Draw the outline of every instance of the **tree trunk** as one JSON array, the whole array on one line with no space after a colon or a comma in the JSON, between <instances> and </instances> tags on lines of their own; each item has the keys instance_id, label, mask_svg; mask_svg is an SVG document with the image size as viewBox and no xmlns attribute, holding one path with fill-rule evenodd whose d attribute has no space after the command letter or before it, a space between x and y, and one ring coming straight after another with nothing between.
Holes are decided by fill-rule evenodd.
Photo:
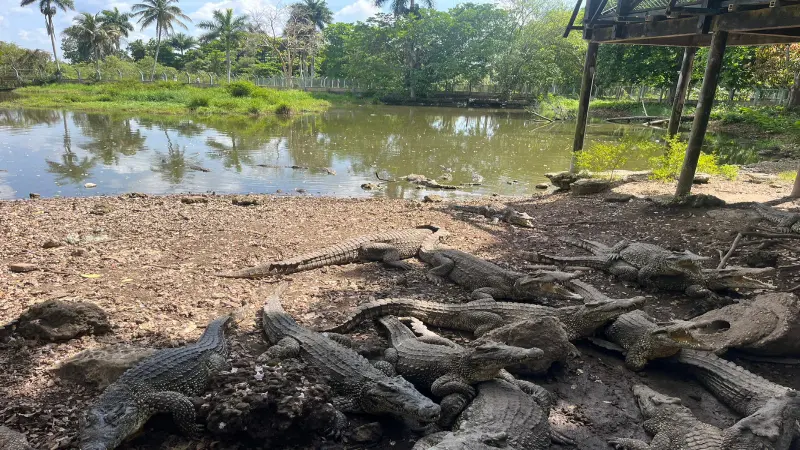
<instances>
[{"instance_id":1,"label":"tree trunk","mask_svg":"<svg viewBox=\"0 0 800 450\"><path fill-rule=\"evenodd\" d=\"M161 41L161 30L160 25L157 25L157 44L154 58L154 62L151 73L150 82L154 81L154 76L156 68L158 55L159 53Z\"/></svg>"},{"instance_id":2,"label":"tree trunk","mask_svg":"<svg viewBox=\"0 0 800 450\"><path fill-rule=\"evenodd\" d=\"M57 76L60 77L61 72L60 65L57 54L54 34L54 28L52 22L52 16L45 15L46 25L47 30L50 37L53 50L53 55L54 59L57 69Z\"/></svg>"},{"instance_id":3,"label":"tree trunk","mask_svg":"<svg viewBox=\"0 0 800 450\"><path fill-rule=\"evenodd\" d=\"M728 97L729 103L733 103L734 99L735 99L736 89L737 88L731 88L729 94L729 99Z\"/></svg>"},{"instance_id":4,"label":"tree trunk","mask_svg":"<svg viewBox=\"0 0 800 450\"><path fill-rule=\"evenodd\" d=\"M314 78L315 76L315 54L313 54L311 55L310 74L311 78Z\"/></svg>"},{"instance_id":5,"label":"tree trunk","mask_svg":"<svg viewBox=\"0 0 800 450\"><path fill-rule=\"evenodd\" d=\"M800 168L798 168L798 172L795 179L792 191L790 195L790 197L796 198L800 197Z\"/></svg>"},{"instance_id":6,"label":"tree trunk","mask_svg":"<svg viewBox=\"0 0 800 450\"><path fill-rule=\"evenodd\" d=\"M790 89L788 105L789 108L793 108L800 107L800 69L794 75L794 81L793 85Z\"/></svg>"},{"instance_id":7,"label":"tree trunk","mask_svg":"<svg viewBox=\"0 0 800 450\"><path fill-rule=\"evenodd\" d=\"M230 85L231 79L231 68L230 51L229 44L227 44L226 47L226 54L227 74L227 80Z\"/></svg>"}]
</instances>

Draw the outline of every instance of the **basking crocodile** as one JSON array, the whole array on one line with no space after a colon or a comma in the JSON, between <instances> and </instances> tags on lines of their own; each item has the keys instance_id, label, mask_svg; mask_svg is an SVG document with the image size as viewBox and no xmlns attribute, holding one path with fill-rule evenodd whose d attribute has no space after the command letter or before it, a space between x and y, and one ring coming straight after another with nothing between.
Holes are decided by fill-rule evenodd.
<instances>
[{"instance_id":1,"label":"basking crocodile","mask_svg":"<svg viewBox=\"0 0 800 450\"><path fill-rule=\"evenodd\" d=\"M473 332L476 336L480 336L493 329L522 320L546 317L554 317L562 323L569 339L573 340L593 335L596 329L624 313L640 307L644 302L643 296L629 299L622 299L604 303L600 302L559 308L511 302L498 302L486 299L478 300L463 304L450 304L402 298L378 300L361 305L345 322L329 330L333 332L344 333L351 331L363 322L387 315L415 317L432 326Z\"/></svg>"},{"instance_id":2,"label":"basking crocodile","mask_svg":"<svg viewBox=\"0 0 800 450\"><path fill-rule=\"evenodd\" d=\"M332 265L340 265L364 261L375 261L382 262L390 267L406 269L410 266L402 260L416 256L420 246L428 240L433 244L446 237L448 233L440 227L432 225L425 225L417 228L385 232L357 237L326 248L289 259L265 264L228 273L217 273L216 276L231 278L257 278L271 275L296 273Z\"/></svg>"},{"instance_id":3,"label":"basking crocodile","mask_svg":"<svg viewBox=\"0 0 800 450\"><path fill-rule=\"evenodd\" d=\"M378 322L386 329L391 347L386 351L384 360L392 364L399 374L419 387L423 387L436 397L441 398L442 414L439 425L449 427L463 408L475 395L474 384L496 378L506 366L538 359L543 355L542 349L534 348L529 349L510 346L494 342L486 342L474 347L461 347L454 343L450 345L428 343L418 339L410 329L394 316L384 316Z\"/></svg>"},{"instance_id":4,"label":"basking crocodile","mask_svg":"<svg viewBox=\"0 0 800 450\"><path fill-rule=\"evenodd\" d=\"M24 434L13 430L5 426L0 425L0 449L5 450L34 450L34 448L28 444L27 440Z\"/></svg>"},{"instance_id":5,"label":"basking crocodile","mask_svg":"<svg viewBox=\"0 0 800 450\"><path fill-rule=\"evenodd\" d=\"M771 382L709 352L693 350L682 350L675 359L684 366L710 391L721 401L745 418L723 432L723 449L754 449L789 450L793 440L800 437L800 397L795 390Z\"/></svg>"},{"instance_id":6,"label":"basking crocodile","mask_svg":"<svg viewBox=\"0 0 800 450\"><path fill-rule=\"evenodd\" d=\"M552 441L565 444L572 443L570 439L552 432L548 420L549 413L554 403L552 395L542 388L532 383L512 379L497 379L477 384L477 396L458 418L454 431L436 433L420 439L412 450L479 450L495 448L503 448L521 450L549 450Z\"/></svg>"},{"instance_id":7,"label":"basking crocodile","mask_svg":"<svg viewBox=\"0 0 800 450\"><path fill-rule=\"evenodd\" d=\"M754 206L754 210L758 213L760 217L776 225L781 232L788 233L792 232L796 233L800 233L800 214L792 212L780 210L763 204L756 203Z\"/></svg>"},{"instance_id":8,"label":"basking crocodile","mask_svg":"<svg viewBox=\"0 0 800 450\"><path fill-rule=\"evenodd\" d=\"M561 284L576 277L577 274L562 272L544 271L528 274L504 269L495 264L462 251L437 246L431 240L419 249L418 258L434 267L428 273L435 280L444 277L471 291L473 298L506 299L529 302L540 301L547 297L564 299L581 300L580 296L568 290Z\"/></svg>"},{"instance_id":9,"label":"basking crocodile","mask_svg":"<svg viewBox=\"0 0 800 450\"><path fill-rule=\"evenodd\" d=\"M492 204L483 206L465 205L452 205L451 208L458 211L462 211L475 214L478 214L490 219L501 221L524 228L535 228L534 222L534 218L526 213L518 211L510 207L500 204Z\"/></svg>"},{"instance_id":10,"label":"basking crocodile","mask_svg":"<svg viewBox=\"0 0 800 450\"><path fill-rule=\"evenodd\" d=\"M642 311L638 310L621 315L604 330L604 335L614 344L620 346L619 350L625 352L625 363L628 368L635 371L642 370L651 359L673 357L684 348L707 350L708 346L704 344L692 335L691 330L696 327L697 323L679 321L668 324L658 324Z\"/></svg>"},{"instance_id":11,"label":"basking crocodile","mask_svg":"<svg viewBox=\"0 0 800 450\"><path fill-rule=\"evenodd\" d=\"M536 259L541 262L589 266L606 272L625 280L638 282L644 286L663 290L683 292L692 297L708 297L713 295L712 291L741 288L764 289L775 289L773 286L751 278L747 275L764 273L760 270L736 267L724 269L703 269L696 263L703 258L689 252L675 253L651 244L620 242L613 248L598 242L587 240L561 239L566 242L594 253L590 256L559 256L536 253Z\"/></svg>"},{"instance_id":12,"label":"basking crocodile","mask_svg":"<svg viewBox=\"0 0 800 450\"><path fill-rule=\"evenodd\" d=\"M267 352L268 356L275 357L300 356L306 363L314 366L327 377L336 397L334 404L339 411L370 414L388 414L412 421L428 423L438 421L440 414L440 407L422 394L408 381L399 376L391 376L374 366L353 350L344 347L323 335L300 326L296 321L283 310L279 296L285 289L285 285L281 285L270 297L263 308L262 315L262 325L268 341L273 345Z\"/></svg>"},{"instance_id":13,"label":"basking crocodile","mask_svg":"<svg viewBox=\"0 0 800 450\"><path fill-rule=\"evenodd\" d=\"M158 412L170 412L180 429L191 436L203 429L195 423L195 409L189 397L201 395L214 375L229 368L227 361L228 348L224 335L225 330L234 320L229 314L212 321L197 342L186 346L158 351L121 375L117 381L109 385L84 415L80 435L80 449L85 450L106 450L115 448L140 429L150 417Z\"/></svg>"},{"instance_id":14,"label":"basking crocodile","mask_svg":"<svg viewBox=\"0 0 800 450\"><path fill-rule=\"evenodd\" d=\"M634 385L633 392L635 398L645 420L643 424L645 431L654 436L650 444L637 439L617 438L609 440L610 445L619 450L722 450L722 433L720 429L709 424L703 423L694 416L689 408L683 406L680 399L661 394L643 385Z\"/></svg>"}]
</instances>

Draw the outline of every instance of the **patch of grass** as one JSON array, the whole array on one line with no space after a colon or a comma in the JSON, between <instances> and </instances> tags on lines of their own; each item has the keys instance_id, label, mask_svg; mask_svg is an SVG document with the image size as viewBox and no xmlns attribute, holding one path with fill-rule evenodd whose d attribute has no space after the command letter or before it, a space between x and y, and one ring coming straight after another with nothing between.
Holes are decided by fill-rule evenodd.
<instances>
[{"instance_id":1,"label":"patch of grass","mask_svg":"<svg viewBox=\"0 0 800 450\"><path fill-rule=\"evenodd\" d=\"M184 114L190 112L206 115L261 114L275 111L280 107L288 108L292 113L315 112L325 111L332 103L316 98L309 93L293 90L277 90L257 87L249 83L237 83L245 87L215 86L210 88L203 88L172 82L140 83L133 80L109 83L85 84L54 84L16 89L14 98L4 102L3 105L39 108L55 108L66 107L76 110L114 112L112 111L164 114ZM244 90L249 90L249 96L232 95L232 90L239 94Z\"/></svg>"},{"instance_id":2,"label":"patch of grass","mask_svg":"<svg viewBox=\"0 0 800 450\"><path fill-rule=\"evenodd\" d=\"M686 150L688 143L680 140L678 136L666 139L667 145L666 151L662 155L651 158L652 173L651 178L657 180L670 182L677 179L682 168ZM731 165L721 165L716 155L705 153L701 153L698 161L697 172L706 173L712 175L720 175L732 180L738 176L738 167Z\"/></svg>"},{"instance_id":3,"label":"patch of grass","mask_svg":"<svg viewBox=\"0 0 800 450\"><path fill-rule=\"evenodd\" d=\"M759 107L755 108L747 107L736 107L719 109L712 112L711 119L720 121L723 124L746 124L753 125L762 130L768 133L793 133L800 134L800 112L788 110L779 106L772 107Z\"/></svg>"},{"instance_id":4,"label":"patch of grass","mask_svg":"<svg viewBox=\"0 0 800 450\"><path fill-rule=\"evenodd\" d=\"M780 180L788 181L790 182L794 182L796 178L797 172L795 171L783 171L785 172L781 172L777 175Z\"/></svg>"},{"instance_id":5,"label":"patch of grass","mask_svg":"<svg viewBox=\"0 0 800 450\"><path fill-rule=\"evenodd\" d=\"M238 82L234 82L228 85L227 88L231 96L236 97L250 97L252 93L257 87L252 83L247 81L240 81Z\"/></svg>"},{"instance_id":6,"label":"patch of grass","mask_svg":"<svg viewBox=\"0 0 800 450\"><path fill-rule=\"evenodd\" d=\"M291 107L284 103L280 103L282 104L277 105L274 110L275 114L280 115L290 115L292 112Z\"/></svg>"}]
</instances>

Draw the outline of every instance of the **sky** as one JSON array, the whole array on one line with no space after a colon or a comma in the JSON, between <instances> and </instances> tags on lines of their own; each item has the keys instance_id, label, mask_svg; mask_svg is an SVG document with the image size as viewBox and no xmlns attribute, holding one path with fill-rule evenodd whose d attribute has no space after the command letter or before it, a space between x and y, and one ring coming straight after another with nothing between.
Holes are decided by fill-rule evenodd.
<instances>
[{"instance_id":1,"label":"sky","mask_svg":"<svg viewBox=\"0 0 800 450\"><path fill-rule=\"evenodd\" d=\"M38 0L33 4L23 7L19 7L19 0L0 0L0 41L13 42L23 47L40 49L52 52L50 40L46 32L44 17L39 11ZM236 14L244 14L248 11L257 10L268 6L281 7L293 2L293 0L221 0L216 2L201 0L180 0L180 5L183 10L195 23L210 19L212 12L216 9L233 8ZM117 0L113 1L93 0L75 0L75 11L62 12L60 9L54 19L55 27L58 33L56 43L60 55L60 32L70 24L74 16L81 12L95 13L103 9L118 7L122 12L130 11L130 6L139 0ZM328 0L329 7L334 13L335 22L353 22L364 20L379 11L370 0ZM147 40L155 35L154 28L142 30L134 23L136 30L129 35L129 40L143 39ZM460 0L435 0L435 7L445 10L456 5ZM186 24L190 27L188 34L199 35L200 33L193 24ZM489 0L473 0L475 4Z\"/></svg>"}]
</instances>

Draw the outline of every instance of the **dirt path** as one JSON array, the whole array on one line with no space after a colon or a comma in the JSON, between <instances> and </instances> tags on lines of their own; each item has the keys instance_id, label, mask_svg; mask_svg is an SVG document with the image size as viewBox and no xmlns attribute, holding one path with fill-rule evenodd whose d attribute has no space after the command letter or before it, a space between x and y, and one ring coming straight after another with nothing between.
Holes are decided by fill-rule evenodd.
<instances>
[{"instance_id":1,"label":"dirt path","mask_svg":"<svg viewBox=\"0 0 800 450\"><path fill-rule=\"evenodd\" d=\"M441 225L452 233L449 244L513 268L524 269L519 250L569 251L556 238L561 235L578 236L611 243L623 238L648 241L713 257L730 246L731 232L742 223L736 213L707 215L705 210L665 210L639 198L624 204L602 202L601 197L576 198L560 194L531 199L502 199L537 218L537 229L518 229L470 215L453 214L441 205L399 200L368 200L259 196L259 206L232 206L230 197L208 197L208 203L182 204L179 197L52 199L0 203L0 325L14 319L30 306L51 298L91 301L107 311L114 327L111 335L88 337L59 344L26 343L0 346L0 422L24 432L37 448L70 448L76 430L78 414L97 391L61 382L50 373L57 363L85 349L115 343L160 347L174 346L196 339L207 322L220 313L245 304L260 304L272 282L214 278L213 272L253 265L261 261L282 258L361 234L431 223ZM619 356L586 345L580 345L583 357L537 381L556 392L562 400L553 420L579 437L581 449L606 448L604 441L611 436L644 437L639 413L630 391L632 384L644 382L684 399L701 419L722 426L732 423L735 417L705 391L684 377L656 365L637 375L625 369ZM293 275L283 305L304 325L323 326L340 321L352 307L375 298L405 296L444 301L466 301L466 293L453 285L434 287L426 281L421 263L410 272L388 270L376 264L342 266ZM166 448L211 448L210 442L190 443L152 423L157 430L123 448ZM649 299L645 309L660 319L683 317L694 307L690 300L666 294ZM584 279L610 294L633 295L640 291L599 273L589 273ZM800 388L800 380L784 367L767 365L753 368L767 378ZM6 265L19 262L37 264L42 270L20 274L7 272ZM770 281L784 289L798 284L796 272L788 272ZM45 250L41 245L49 239L68 240L75 244ZM791 264L797 253L782 249L778 264ZM761 200L781 195L770 189L761 193ZM743 255L736 255L730 263L740 265Z\"/></svg>"}]
</instances>

